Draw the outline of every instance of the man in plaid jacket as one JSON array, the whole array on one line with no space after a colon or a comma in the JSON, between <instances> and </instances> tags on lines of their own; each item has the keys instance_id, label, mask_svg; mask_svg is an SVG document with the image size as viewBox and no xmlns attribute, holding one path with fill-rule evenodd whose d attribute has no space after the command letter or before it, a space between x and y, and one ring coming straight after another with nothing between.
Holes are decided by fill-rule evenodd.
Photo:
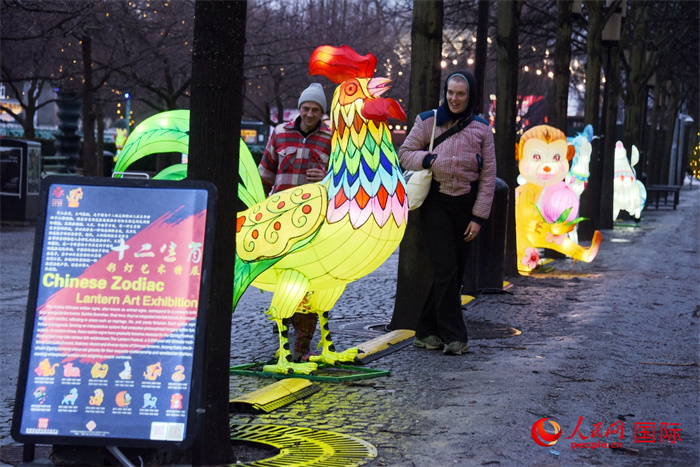
<instances>
[{"instance_id":1,"label":"man in plaid jacket","mask_svg":"<svg viewBox=\"0 0 700 467\"><path fill-rule=\"evenodd\" d=\"M300 114L295 120L277 125L271 135L258 168L265 192L268 196L276 192L308 183L320 182L326 175L331 148L331 129L320 120L327 108L325 95L322 86L318 83L313 83L301 93L298 103ZM313 313L295 313L290 320L295 332L293 356L296 360L304 359L310 353L310 346L318 321L318 314ZM302 309L306 307L307 297L298 306Z\"/></svg>"}]
</instances>

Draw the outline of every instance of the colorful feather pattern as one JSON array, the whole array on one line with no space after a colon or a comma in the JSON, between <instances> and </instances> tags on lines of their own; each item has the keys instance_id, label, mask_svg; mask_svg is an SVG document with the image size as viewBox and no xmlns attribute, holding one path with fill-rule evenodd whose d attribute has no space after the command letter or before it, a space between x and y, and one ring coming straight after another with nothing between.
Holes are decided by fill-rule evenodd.
<instances>
[{"instance_id":1,"label":"colorful feather pattern","mask_svg":"<svg viewBox=\"0 0 700 467\"><path fill-rule=\"evenodd\" d=\"M381 99L372 95L370 90L372 78L359 78L351 80L358 88L343 85L336 88L333 99L331 118L333 133L328 175L322 183L328 187L329 208L327 214L328 223L338 222L348 214L353 228L359 228L373 216L376 223L382 228L391 218L399 227L407 220L408 205L405 193L405 182L399 168L398 157L392 143L390 131L385 121L368 120L363 114L363 106L372 99ZM347 89L364 98L348 99ZM342 101L348 102L342 105Z\"/></svg>"}]
</instances>

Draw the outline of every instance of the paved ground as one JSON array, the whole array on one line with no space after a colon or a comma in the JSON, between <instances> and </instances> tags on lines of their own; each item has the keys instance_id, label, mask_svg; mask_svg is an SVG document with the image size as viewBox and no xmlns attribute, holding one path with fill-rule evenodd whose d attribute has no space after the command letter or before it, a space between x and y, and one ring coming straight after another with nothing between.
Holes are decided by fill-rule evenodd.
<instances>
[{"instance_id":1,"label":"paved ground","mask_svg":"<svg viewBox=\"0 0 700 467\"><path fill-rule=\"evenodd\" d=\"M472 354L456 357L411 346L370 363L369 367L390 370L390 376L345 383L320 383L321 392L265 415L235 414L231 422L238 424L273 424L326 430L358 437L374 445L379 454L365 463L370 466L525 465L659 465L692 466L700 464L699 420L700 222L700 189L682 188L679 209L647 210L638 226L619 226L603 232L603 245L594 263L586 264L556 259L554 271L510 279L514 286L507 294L478 296L464 311L468 322L508 325L523 332L510 338L471 340ZM30 267L33 228L3 225L0 237L1 264L2 350L0 357L4 379L0 392L0 447L14 444L9 434ZM394 254L381 268L350 286L331 315L331 327L339 349L363 343L375 335L373 330L391 321L398 254ZM231 363L235 365L272 358L278 342L263 312L272 296L252 289L246 293L233 317ZM556 445L547 448L534 443L531 431L534 423L544 417L560 424L562 434ZM232 397L271 384L271 379L235 375L231 380ZM619 443L619 448L572 447L572 441ZM643 438L642 428L653 426L654 442ZM623 426L622 434L608 429Z\"/></svg>"}]
</instances>

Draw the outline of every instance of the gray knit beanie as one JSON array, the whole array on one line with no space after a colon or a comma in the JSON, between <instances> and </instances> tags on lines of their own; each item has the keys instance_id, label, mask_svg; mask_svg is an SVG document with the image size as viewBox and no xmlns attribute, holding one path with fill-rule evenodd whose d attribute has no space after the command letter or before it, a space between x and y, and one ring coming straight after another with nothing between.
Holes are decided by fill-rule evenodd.
<instances>
[{"instance_id":1,"label":"gray knit beanie","mask_svg":"<svg viewBox=\"0 0 700 467\"><path fill-rule=\"evenodd\" d=\"M321 108L325 114L326 108L326 99L324 91L321 84L317 83L313 83L303 91L300 96L298 102L298 110L304 102L314 102L318 104Z\"/></svg>"}]
</instances>

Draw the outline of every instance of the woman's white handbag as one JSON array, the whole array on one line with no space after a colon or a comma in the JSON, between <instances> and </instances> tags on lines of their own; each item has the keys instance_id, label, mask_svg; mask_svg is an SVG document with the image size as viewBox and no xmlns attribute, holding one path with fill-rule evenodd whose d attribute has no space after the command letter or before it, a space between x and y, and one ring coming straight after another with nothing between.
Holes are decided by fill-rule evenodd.
<instances>
[{"instance_id":1,"label":"woman's white handbag","mask_svg":"<svg viewBox=\"0 0 700 467\"><path fill-rule=\"evenodd\" d=\"M406 192L408 197L409 211L416 209L422 205L428 194L432 179L432 173L430 169L426 169L418 171L408 171L403 174L406 180Z\"/></svg>"},{"instance_id":2,"label":"woman's white handbag","mask_svg":"<svg viewBox=\"0 0 700 467\"><path fill-rule=\"evenodd\" d=\"M406 190L408 198L409 210L414 210L421 206L427 196L430 189L432 178L432 173L430 169L424 169L417 171L408 171L404 172L404 177L406 181ZM431 138L429 148L429 152L432 152L433 148L434 137L436 122L436 110L434 110L434 119Z\"/></svg>"}]
</instances>

